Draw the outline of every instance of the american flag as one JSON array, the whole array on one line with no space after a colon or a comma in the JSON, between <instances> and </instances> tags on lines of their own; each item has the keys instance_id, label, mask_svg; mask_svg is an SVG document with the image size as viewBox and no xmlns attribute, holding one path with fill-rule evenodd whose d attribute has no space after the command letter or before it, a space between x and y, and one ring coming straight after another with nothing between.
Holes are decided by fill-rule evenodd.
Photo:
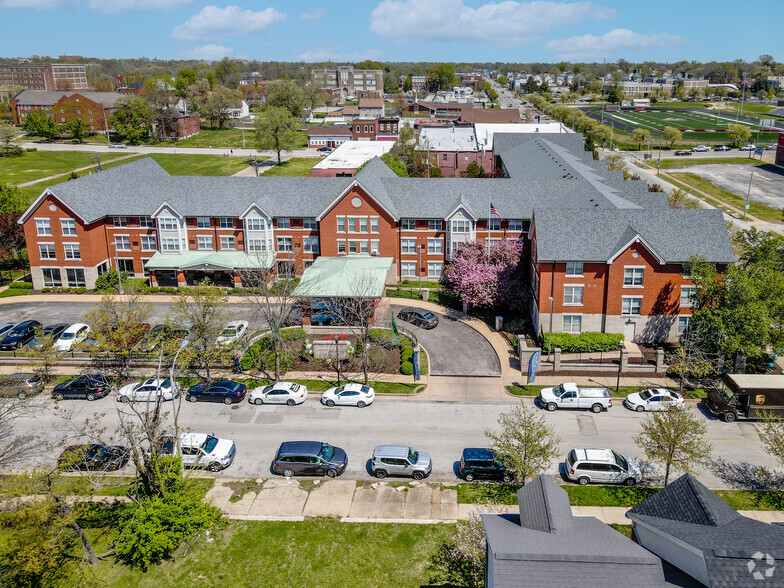
<instances>
[{"instance_id":1,"label":"american flag","mask_svg":"<svg viewBox=\"0 0 784 588\"><path fill-rule=\"evenodd\" d=\"M491 201L490 206L490 214L494 215L498 217L499 221L501 221L503 220L499 213L497 211Z\"/></svg>"}]
</instances>

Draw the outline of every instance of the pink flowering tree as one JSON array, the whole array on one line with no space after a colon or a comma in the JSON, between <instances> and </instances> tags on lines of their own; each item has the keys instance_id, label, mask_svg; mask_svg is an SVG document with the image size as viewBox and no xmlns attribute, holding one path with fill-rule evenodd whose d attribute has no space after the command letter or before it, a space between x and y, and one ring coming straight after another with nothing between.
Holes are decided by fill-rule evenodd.
<instances>
[{"instance_id":1,"label":"pink flowering tree","mask_svg":"<svg viewBox=\"0 0 784 588\"><path fill-rule=\"evenodd\" d=\"M443 282L453 291L460 295L463 301L472 306L493 307L502 304L514 308L524 308L525 293L524 276L521 261L523 242L519 240L504 240L490 247L489 256L485 243L466 243L461 245L458 252L444 271Z\"/></svg>"}]
</instances>

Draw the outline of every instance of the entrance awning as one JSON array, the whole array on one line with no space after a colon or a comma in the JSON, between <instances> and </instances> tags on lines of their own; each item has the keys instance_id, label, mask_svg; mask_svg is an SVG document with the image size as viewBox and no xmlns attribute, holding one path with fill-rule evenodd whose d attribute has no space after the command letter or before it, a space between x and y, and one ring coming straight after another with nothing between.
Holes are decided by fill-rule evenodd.
<instances>
[{"instance_id":1,"label":"entrance awning","mask_svg":"<svg viewBox=\"0 0 784 588\"><path fill-rule=\"evenodd\" d=\"M349 255L340 257L319 257L310 267L305 270L299 283L293 293L294 296L324 298L338 297L343 298L381 298L384 294L387 278L393 262L393 258L361 255Z\"/></svg>"},{"instance_id":2,"label":"entrance awning","mask_svg":"<svg viewBox=\"0 0 784 588\"><path fill-rule=\"evenodd\" d=\"M149 270L163 269L176 270L217 271L231 271L237 269L251 270L256 269L267 269L272 266L274 259L273 255L266 253L250 255L244 252L234 251L189 251L184 253L166 253L156 252L145 264L145 268Z\"/></svg>"}]
</instances>

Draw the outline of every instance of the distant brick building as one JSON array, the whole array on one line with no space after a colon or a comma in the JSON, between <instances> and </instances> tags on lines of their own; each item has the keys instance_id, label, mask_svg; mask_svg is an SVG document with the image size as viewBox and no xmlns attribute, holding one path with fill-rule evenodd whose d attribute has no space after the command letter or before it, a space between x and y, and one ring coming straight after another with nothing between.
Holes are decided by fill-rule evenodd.
<instances>
[{"instance_id":1,"label":"distant brick building","mask_svg":"<svg viewBox=\"0 0 784 588\"><path fill-rule=\"evenodd\" d=\"M26 89L47 91L64 90L81 90L89 88L85 66L76 64L49 64L16 63L0 65L0 85L14 85L21 86Z\"/></svg>"},{"instance_id":2,"label":"distant brick building","mask_svg":"<svg viewBox=\"0 0 784 588\"><path fill-rule=\"evenodd\" d=\"M107 128L111 129L109 118L116 108L117 101L122 98L121 94L113 92L97 92L87 91L77 92L22 90L11 100L12 116L14 124L22 124L29 113L35 110L44 110L59 124L66 124L75 118L81 118L93 132L105 132Z\"/></svg>"},{"instance_id":3,"label":"distant brick building","mask_svg":"<svg viewBox=\"0 0 784 588\"><path fill-rule=\"evenodd\" d=\"M340 91L341 102L350 98L379 97L383 94L383 70L356 70L350 65L328 68L324 66L311 68L311 81L314 87L331 89L336 88Z\"/></svg>"}]
</instances>

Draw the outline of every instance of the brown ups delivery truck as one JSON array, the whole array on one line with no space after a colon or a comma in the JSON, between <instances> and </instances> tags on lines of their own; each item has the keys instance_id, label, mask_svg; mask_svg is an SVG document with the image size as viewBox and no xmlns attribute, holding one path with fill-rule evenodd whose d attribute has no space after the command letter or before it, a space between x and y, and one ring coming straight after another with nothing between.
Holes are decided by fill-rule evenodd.
<instances>
[{"instance_id":1,"label":"brown ups delivery truck","mask_svg":"<svg viewBox=\"0 0 784 588\"><path fill-rule=\"evenodd\" d=\"M739 418L761 418L763 413L770 413L780 417L784 417L784 375L724 374L721 385L709 390L704 403L709 412L714 416L722 419L726 422L732 422Z\"/></svg>"}]
</instances>

